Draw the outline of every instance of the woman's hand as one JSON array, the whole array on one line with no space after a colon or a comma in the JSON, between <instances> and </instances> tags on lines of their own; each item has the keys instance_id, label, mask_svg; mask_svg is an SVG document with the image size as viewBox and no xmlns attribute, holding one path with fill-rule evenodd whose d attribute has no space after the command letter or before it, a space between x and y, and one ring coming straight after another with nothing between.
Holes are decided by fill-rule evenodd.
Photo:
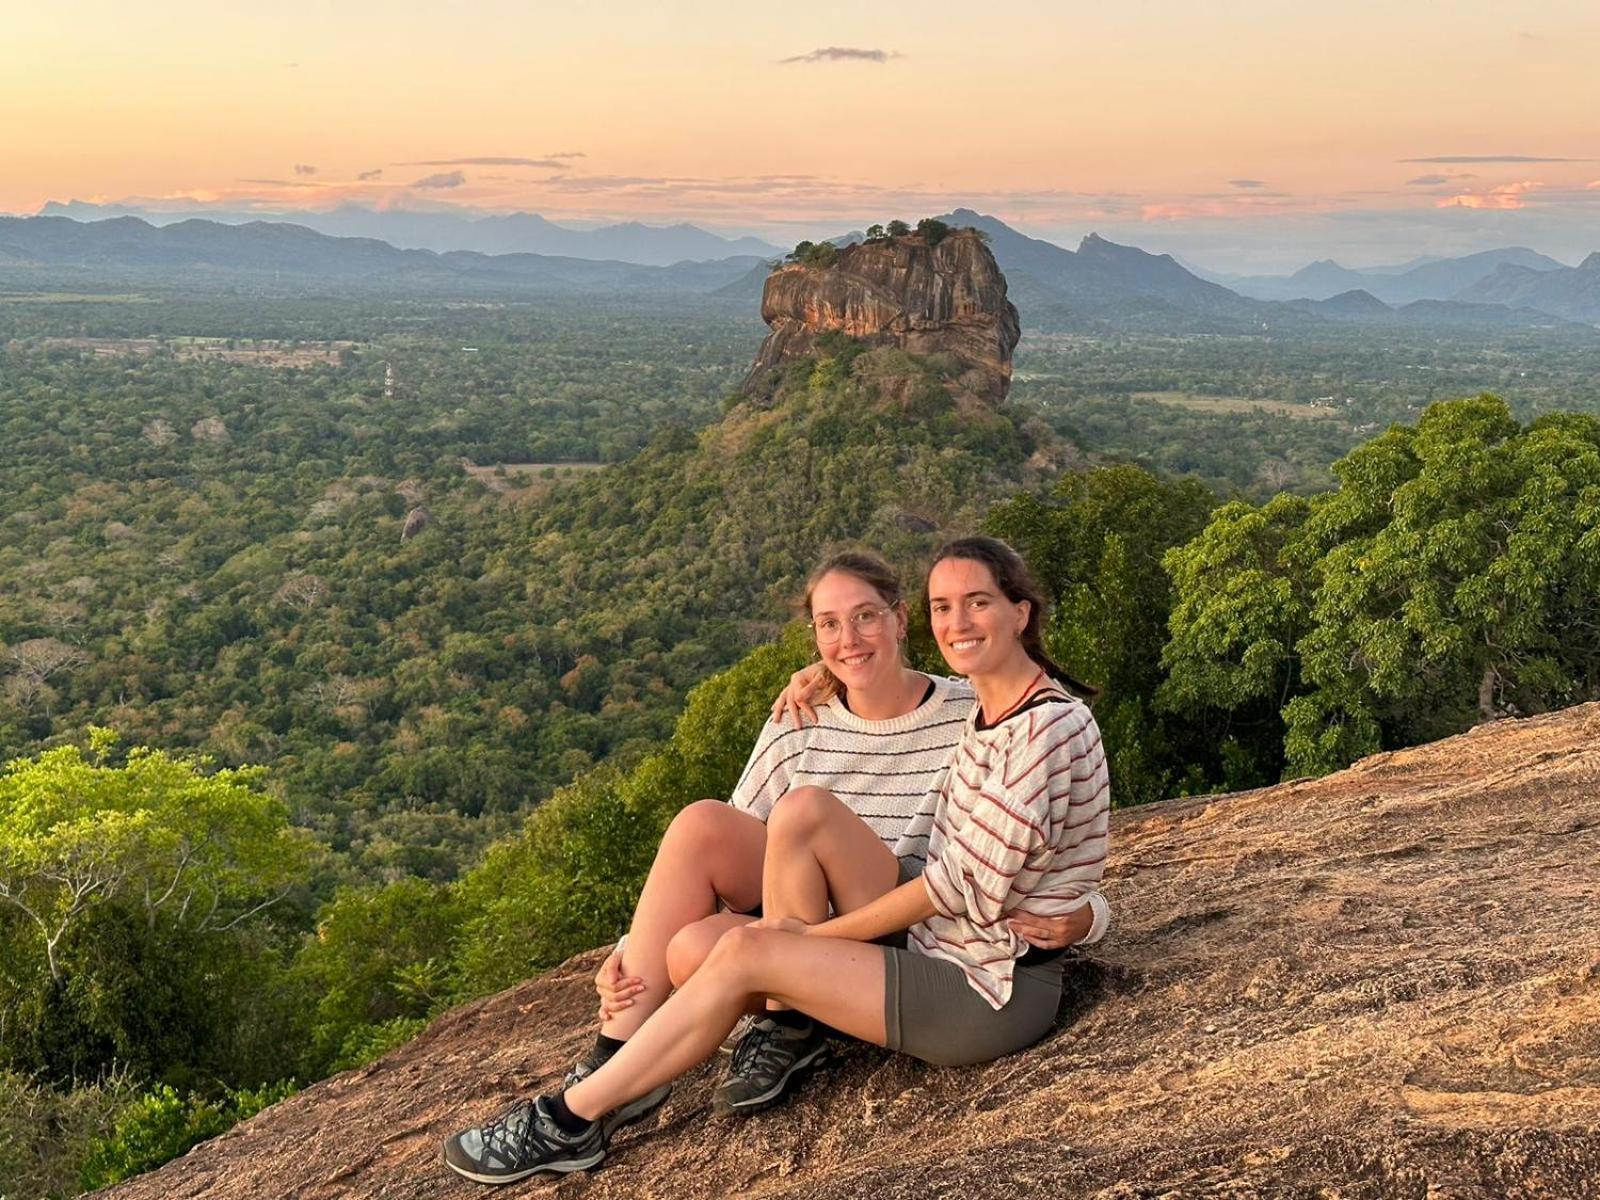
<instances>
[{"instance_id":1,"label":"woman's hand","mask_svg":"<svg viewBox=\"0 0 1600 1200\"><path fill-rule=\"evenodd\" d=\"M754 922L752 927L757 928L778 930L803 935L809 934L811 927L797 918L775 917L764 917Z\"/></svg>"},{"instance_id":2,"label":"woman's hand","mask_svg":"<svg viewBox=\"0 0 1600 1200\"><path fill-rule=\"evenodd\" d=\"M595 988L600 997L599 1015L602 1022L614 1017L634 1004L633 997L645 990L643 978L622 976L622 955L619 949L613 951L602 964L595 977Z\"/></svg>"},{"instance_id":3,"label":"woman's hand","mask_svg":"<svg viewBox=\"0 0 1600 1200\"><path fill-rule=\"evenodd\" d=\"M795 729L801 728L804 723L816 723L815 705L824 702L836 693L836 681L821 663L813 663L794 673L787 685L774 702L771 712L772 723L780 724L787 712Z\"/></svg>"},{"instance_id":4,"label":"woman's hand","mask_svg":"<svg viewBox=\"0 0 1600 1200\"><path fill-rule=\"evenodd\" d=\"M1061 917L1046 917L1015 910L1007 914L1007 923L1011 930L1034 947L1045 949L1059 949L1076 944L1089 934L1095 915L1089 904L1085 904L1073 912Z\"/></svg>"}]
</instances>

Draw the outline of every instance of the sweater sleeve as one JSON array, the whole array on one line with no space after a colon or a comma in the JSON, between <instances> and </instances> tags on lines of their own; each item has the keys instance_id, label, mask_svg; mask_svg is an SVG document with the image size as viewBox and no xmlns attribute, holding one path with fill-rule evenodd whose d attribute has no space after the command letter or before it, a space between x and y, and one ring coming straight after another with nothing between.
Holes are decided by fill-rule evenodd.
<instances>
[{"instance_id":1,"label":"sweater sleeve","mask_svg":"<svg viewBox=\"0 0 1600 1200\"><path fill-rule=\"evenodd\" d=\"M791 782L808 743L810 726L798 731L789 725L769 721L764 724L744 771L729 800L733 806L766 822L778 799L791 789Z\"/></svg>"},{"instance_id":2,"label":"sweater sleeve","mask_svg":"<svg viewBox=\"0 0 1600 1200\"><path fill-rule=\"evenodd\" d=\"M1032 711L994 767L981 779L970 781L963 789L968 810L963 821L947 806L939 813L945 834L940 854L924 874L931 901L944 917L964 916L979 927L997 924L1011 905L1014 891L1027 892L1037 885L1056 849L1052 814L1069 807L1074 791L1073 766L1085 753L1083 725L1068 711L1047 707Z\"/></svg>"}]
</instances>

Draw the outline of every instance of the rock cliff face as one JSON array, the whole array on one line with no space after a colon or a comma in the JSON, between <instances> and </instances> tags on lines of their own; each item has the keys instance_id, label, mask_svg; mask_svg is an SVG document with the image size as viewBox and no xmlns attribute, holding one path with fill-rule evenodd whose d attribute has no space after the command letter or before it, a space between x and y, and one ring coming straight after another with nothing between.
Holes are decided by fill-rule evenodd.
<instances>
[{"instance_id":1,"label":"rock cliff face","mask_svg":"<svg viewBox=\"0 0 1600 1200\"><path fill-rule=\"evenodd\" d=\"M811 352L819 336L833 331L880 345L892 345L920 355L949 354L959 365L957 385L993 404L1003 399L1010 383L1012 354L1020 335L1017 310L1006 298L1006 281L987 245L975 230L956 230L932 247L916 235L843 248L832 266L818 268L789 263L772 273L765 283L761 315L771 329L757 356L745 388L749 389L786 360Z\"/></svg>"},{"instance_id":2,"label":"rock cliff face","mask_svg":"<svg viewBox=\"0 0 1600 1200\"><path fill-rule=\"evenodd\" d=\"M656 1118L618 1136L603 1169L553 1185L527 1184L515 1194L629 1198L787 1196L807 1198L1041 1197L1374 1200L1572 1200L1600 1195L1600 1026L1600 704L1539 718L1494 724L1432 746L1373 757L1338 775L1232 796L1173 801L1117 814L1107 891L1119 918L1107 940L1074 963L1056 1029L1031 1050L982 1068L939 1069L856 1044L784 1106L742 1122L712 1117L708 1100L720 1063L691 1074ZM446 1014L415 1041L374 1064L315 1085L154 1173L111 1191L119 1200L484 1197L487 1192L448 1173L438 1159L442 1136L558 1079L591 1037L593 953L537 980Z\"/></svg>"}]
</instances>

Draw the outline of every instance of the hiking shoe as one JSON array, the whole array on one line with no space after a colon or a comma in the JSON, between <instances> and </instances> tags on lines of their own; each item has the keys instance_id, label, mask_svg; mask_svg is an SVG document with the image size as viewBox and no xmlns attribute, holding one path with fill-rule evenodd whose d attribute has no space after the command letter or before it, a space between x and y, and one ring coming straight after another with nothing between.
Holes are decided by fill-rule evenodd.
<instances>
[{"instance_id":1,"label":"hiking shoe","mask_svg":"<svg viewBox=\"0 0 1600 1200\"><path fill-rule=\"evenodd\" d=\"M714 1109L721 1114L752 1113L768 1107L781 1097L793 1080L824 1057L827 1049L825 1035L815 1022L808 1022L804 1028L794 1028L764 1017L757 1021L735 1050L728 1076L713 1094Z\"/></svg>"},{"instance_id":2,"label":"hiking shoe","mask_svg":"<svg viewBox=\"0 0 1600 1200\"><path fill-rule=\"evenodd\" d=\"M662 1106L672 1091L672 1082L667 1082L600 1118L603 1137L608 1141L617 1130L642 1120ZM563 1091L569 1089L609 1061L609 1056L601 1056L592 1048L589 1053L569 1070L563 1082Z\"/></svg>"},{"instance_id":3,"label":"hiking shoe","mask_svg":"<svg viewBox=\"0 0 1600 1200\"><path fill-rule=\"evenodd\" d=\"M723 1054L732 1054L742 1040L751 1030L760 1018L755 1013L747 1013L741 1017L727 1037L719 1046L719 1052Z\"/></svg>"},{"instance_id":4,"label":"hiking shoe","mask_svg":"<svg viewBox=\"0 0 1600 1200\"><path fill-rule=\"evenodd\" d=\"M444 1140L444 1161L455 1173L484 1184L508 1184L538 1173L561 1174L592 1168L602 1162L606 1154L605 1136L600 1122L592 1122L585 1131L574 1135L564 1132L551 1116L547 1097L518 1102L483 1126L467 1129Z\"/></svg>"}]
</instances>

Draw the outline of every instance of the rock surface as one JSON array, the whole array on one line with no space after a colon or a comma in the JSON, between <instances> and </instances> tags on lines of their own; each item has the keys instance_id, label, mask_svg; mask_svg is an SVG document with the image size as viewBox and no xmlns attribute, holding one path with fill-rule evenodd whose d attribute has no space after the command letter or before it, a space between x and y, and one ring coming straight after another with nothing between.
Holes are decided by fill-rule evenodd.
<instances>
[{"instance_id":1,"label":"rock surface","mask_svg":"<svg viewBox=\"0 0 1600 1200\"><path fill-rule=\"evenodd\" d=\"M739 1195L808 1197L1192 1197L1577 1198L1600 1194L1600 704L1492 726L1430 746L1379 755L1331 777L1236 795L1173 801L1117 814L1107 890L1119 919L1108 939L1071 966L1058 1028L1032 1050L982 1068L941 1070L857 1044L785 1106L738 1123L709 1113L716 1065L691 1074L658 1117L618 1136L604 1169L556 1184L524 1183L513 1194L641 1198ZM416 1040L374 1064L311 1087L162 1169L110 1191L121 1200L198 1197L403 1198L486 1196L439 1165L440 1138L532 1089L551 1086L590 1039L592 953L539 979L444 1015Z\"/></svg>"},{"instance_id":2,"label":"rock surface","mask_svg":"<svg viewBox=\"0 0 1600 1200\"><path fill-rule=\"evenodd\" d=\"M834 331L878 345L893 345L919 355L949 354L959 364L960 386L992 404L1004 399L1011 377L1012 354L1021 334L1016 310L1006 297L1006 281L981 235L971 229L954 231L932 247L917 235L844 247L831 267L808 267L792 262L769 275L763 293L762 318L772 329L759 350L746 385L746 391L784 361L812 352L818 337Z\"/></svg>"}]
</instances>

